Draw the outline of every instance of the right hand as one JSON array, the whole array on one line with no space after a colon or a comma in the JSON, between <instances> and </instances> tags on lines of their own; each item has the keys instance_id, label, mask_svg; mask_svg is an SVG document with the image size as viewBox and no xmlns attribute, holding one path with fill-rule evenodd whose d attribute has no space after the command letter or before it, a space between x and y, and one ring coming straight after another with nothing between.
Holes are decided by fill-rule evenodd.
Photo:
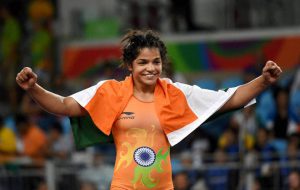
<instances>
[{"instance_id":1,"label":"right hand","mask_svg":"<svg viewBox=\"0 0 300 190\"><path fill-rule=\"evenodd\" d=\"M27 67L25 67L17 74L16 79L17 84L22 88L22 89L27 90L34 87L37 81L37 75L33 72L31 68Z\"/></svg>"}]
</instances>

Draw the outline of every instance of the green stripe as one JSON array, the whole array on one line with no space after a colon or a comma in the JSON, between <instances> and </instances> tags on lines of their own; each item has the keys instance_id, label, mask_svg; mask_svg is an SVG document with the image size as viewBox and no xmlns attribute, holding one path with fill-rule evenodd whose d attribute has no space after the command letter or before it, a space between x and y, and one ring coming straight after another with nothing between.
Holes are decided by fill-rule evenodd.
<instances>
[{"instance_id":1,"label":"green stripe","mask_svg":"<svg viewBox=\"0 0 300 190\"><path fill-rule=\"evenodd\" d=\"M172 43L168 43L170 44L167 44L167 49L169 54L169 58L172 63L174 66L174 70L183 72L187 72L190 71L190 70L185 62L183 57L177 44Z\"/></svg>"},{"instance_id":2,"label":"green stripe","mask_svg":"<svg viewBox=\"0 0 300 190\"><path fill-rule=\"evenodd\" d=\"M182 44L179 46L180 52L181 52L185 62L184 61L185 66L189 68L189 71L201 70L202 68L202 66L199 53L199 43L184 43L186 44Z\"/></svg>"}]
</instances>

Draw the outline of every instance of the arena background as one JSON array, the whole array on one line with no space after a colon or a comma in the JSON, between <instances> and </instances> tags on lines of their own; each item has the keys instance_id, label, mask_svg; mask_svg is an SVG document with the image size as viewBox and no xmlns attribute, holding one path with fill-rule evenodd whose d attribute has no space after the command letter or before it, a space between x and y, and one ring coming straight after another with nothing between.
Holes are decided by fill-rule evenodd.
<instances>
[{"instance_id":1,"label":"arena background","mask_svg":"<svg viewBox=\"0 0 300 190\"><path fill-rule=\"evenodd\" d=\"M16 73L24 66L31 66L39 76L39 83L46 88L62 95L69 95L94 84L98 81L109 78L121 79L127 74L119 66L121 36L129 29L152 29L160 33L167 46L170 63L164 74L174 80L214 90L242 84L258 76L264 63L268 60L274 60L284 71L278 83L258 97L256 106L227 114L203 125L182 142L171 149L174 185L176 190L241 190L268 189L272 190L291 189L295 183L295 189L300 189L300 156L299 152L300 112L300 0L227 0L223 1L211 0L146 0L142 1L134 0L59 0L1 0L0 49L0 126L0 190L62 190L66 189L83 190L91 189L108 190L113 170L115 150L113 144L104 144L78 150L74 146L69 118L51 115L40 108L15 84ZM29 120L25 124L40 131L43 137L36 137L31 134L20 135L18 123ZM29 146L32 152L24 152L24 146ZM36 146L41 142L41 147Z\"/></svg>"}]
</instances>

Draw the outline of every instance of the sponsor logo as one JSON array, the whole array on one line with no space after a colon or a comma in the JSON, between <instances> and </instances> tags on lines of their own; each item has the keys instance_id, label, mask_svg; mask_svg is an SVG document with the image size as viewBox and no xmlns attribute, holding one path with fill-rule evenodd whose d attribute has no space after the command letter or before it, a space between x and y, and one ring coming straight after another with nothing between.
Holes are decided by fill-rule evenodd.
<instances>
[{"instance_id":1,"label":"sponsor logo","mask_svg":"<svg viewBox=\"0 0 300 190\"><path fill-rule=\"evenodd\" d=\"M119 116L118 120L125 119L134 119L135 117L135 113L133 112L122 112L120 118Z\"/></svg>"}]
</instances>

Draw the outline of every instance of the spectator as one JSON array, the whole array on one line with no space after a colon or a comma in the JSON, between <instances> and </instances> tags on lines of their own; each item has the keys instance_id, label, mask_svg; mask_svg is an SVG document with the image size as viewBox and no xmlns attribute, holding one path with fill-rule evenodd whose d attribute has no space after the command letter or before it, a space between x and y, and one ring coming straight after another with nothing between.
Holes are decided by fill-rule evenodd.
<instances>
[{"instance_id":1,"label":"spectator","mask_svg":"<svg viewBox=\"0 0 300 190\"><path fill-rule=\"evenodd\" d=\"M280 170L281 183L283 187L283 188L287 189L288 183L288 177L291 171L300 169L299 165L300 157L298 153L299 143L299 136L295 135L293 135L289 137L287 149L286 147L285 152L282 156L280 160L281 166L282 166Z\"/></svg>"},{"instance_id":2,"label":"spectator","mask_svg":"<svg viewBox=\"0 0 300 190\"><path fill-rule=\"evenodd\" d=\"M0 163L7 162L5 161L10 161L15 156L16 150L16 137L13 131L9 128L5 126L2 116L0 116Z\"/></svg>"},{"instance_id":3,"label":"spectator","mask_svg":"<svg viewBox=\"0 0 300 190\"><path fill-rule=\"evenodd\" d=\"M239 131L240 131L241 136L240 137L240 142L243 142L246 150L251 150L254 146L254 139L257 133L257 132L259 125L258 119L255 112L255 106L251 106L244 109L239 112L236 112L232 117L232 122L237 126Z\"/></svg>"},{"instance_id":4,"label":"spectator","mask_svg":"<svg viewBox=\"0 0 300 190\"><path fill-rule=\"evenodd\" d=\"M16 127L18 132L20 142L19 143L17 147L17 151L21 156L25 156L31 158L34 164L40 165L44 163L47 141L45 133L35 124L30 122L28 118L24 115L20 114L17 114L15 118Z\"/></svg>"},{"instance_id":5,"label":"spectator","mask_svg":"<svg viewBox=\"0 0 300 190\"><path fill-rule=\"evenodd\" d=\"M255 106L251 106L244 109L240 112L236 112L233 116L232 121L233 122L239 127L239 129L243 128L246 136L247 133L248 134L252 136L254 136L257 134L257 130L259 125L258 121L256 117L255 110Z\"/></svg>"},{"instance_id":6,"label":"spectator","mask_svg":"<svg viewBox=\"0 0 300 190\"><path fill-rule=\"evenodd\" d=\"M274 92L274 96L276 105L276 110L275 114L272 119L268 122L268 126L267 127L272 130L272 134L275 139L280 139L287 140L288 134L289 129L292 125L290 118L289 107L289 90L285 88L277 87L279 88L275 88Z\"/></svg>"},{"instance_id":7,"label":"spectator","mask_svg":"<svg viewBox=\"0 0 300 190\"><path fill-rule=\"evenodd\" d=\"M49 158L60 159L64 159L62 160L69 158L72 148L72 143L73 143L70 136L67 134L68 135L64 135L62 125L57 121L50 125L49 130L47 134L48 138L47 151L47 155Z\"/></svg>"},{"instance_id":8,"label":"spectator","mask_svg":"<svg viewBox=\"0 0 300 190\"><path fill-rule=\"evenodd\" d=\"M51 48L53 44L53 37L47 28L46 22L42 21L38 21L40 22L33 22L33 31L31 31L30 40L30 53L31 63L36 72L40 74L41 78L41 82L42 82L49 85L48 81L49 81L51 76L53 73L52 72L54 68L53 63L52 49Z\"/></svg>"},{"instance_id":9,"label":"spectator","mask_svg":"<svg viewBox=\"0 0 300 190\"><path fill-rule=\"evenodd\" d=\"M275 148L271 145L270 140L270 133L267 129L263 128L259 128L258 130L256 142L255 149L260 156L260 161L266 163L275 160L274 155L276 152Z\"/></svg>"},{"instance_id":10,"label":"spectator","mask_svg":"<svg viewBox=\"0 0 300 190\"><path fill-rule=\"evenodd\" d=\"M274 169L271 163L271 162L276 160L276 149L271 145L270 140L269 134L270 134L268 130L264 128L259 128L256 141L255 149L259 159L260 167L258 171L257 172L257 176L258 176L260 180L264 179L264 183L262 184L262 188L272 188L273 176Z\"/></svg>"},{"instance_id":11,"label":"spectator","mask_svg":"<svg viewBox=\"0 0 300 190\"><path fill-rule=\"evenodd\" d=\"M33 22L48 21L52 20L54 15L54 7L50 0L31 0L29 4L29 8L28 11L29 17Z\"/></svg>"},{"instance_id":12,"label":"spectator","mask_svg":"<svg viewBox=\"0 0 300 190\"><path fill-rule=\"evenodd\" d=\"M193 155L191 151L186 150L182 152L181 152L179 157L180 161L180 163L181 171L179 172L186 171L185 173L187 174L190 182L191 183L193 184L194 183L197 181L199 175L198 170L197 171L193 165Z\"/></svg>"},{"instance_id":13,"label":"spectator","mask_svg":"<svg viewBox=\"0 0 300 190\"><path fill-rule=\"evenodd\" d=\"M179 190L189 190L190 188L190 184L191 186L187 172L181 171L183 172L176 173L173 178L174 178L173 181L174 185L174 189Z\"/></svg>"},{"instance_id":14,"label":"spectator","mask_svg":"<svg viewBox=\"0 0 300 190\"><path fill-rule=\"evenodd\" d=\"M11 7L2 5L0 7L0 18L3 19L3 24L1 28L2 29L0 39L0 83L4 84L6 90L10 90L9 102L15 111L17 107L16 90L14 80L16 74L17 68L17 64L19 57L19 46L21 38L21 30L20 25L16 18L12 15Z\"/></svg>"},{"instance_id":15,"label":"spectator","mask_svg":"<svg viewBox=\"0 0 300 190\"><path fill-rule=\"evenodd\" d=\"M223 150L230 155L230 159L235 160L237 160L239 151L239 147L238 142L237 133L234 128L233 128L229 127L231 128L226 129L219 139L219 148Z\"/></svg>"},{"instance_id":16,"label":"spectator","mask_svg":"<svg viewBox=\"0 0 300 190\"><path fill-rule=\"evenodd\" d=\"M225 150L219 149L214 152L214 162L216 165L217 166L213 166L206 171L205 173L206 181L208 189L213 190L229 190L229 186L230 184L229 179L229 175L230 171L225 165L225 164L228 160Z\"/></svg>"},{"instance_id":17,"label":"spectator","mask_svg":"<svg viewBox=\"0 0 300 190\"><path fill-rule=\"evenodd\" d=\"M289 190L299 190L300 188L300 176L299 172L295 170L296 171L293 171L289 174L288 179L289 186Z\"/></svg>"},{"instance_id":18,"label":"spectator","mask_svg":"<svg viewBox=\"0 0 300 190\"><path fill-rule=\"evenodd\" d=\"M88 182L94 184L98 189L99 190L105 190L109 189L113 174L113 172L114 170L112 165L108 164L107 163L103 156L99 154L95 154L93 162L93 164L81 170L79 175L79 179L82 181Z\"/></svg>"},{"instance_id":19,"label":"spectator","mask_svg":"<svg viewBox=\"0 0 300 190\"><path fill-rule=\"evenodd\" d=\"M208 151L210 147L210 142L208 138L206 137L197 136L199 137L193 141L191 147L191 151L193 162L193 168L198 169L200 169L203 165L203 163L205 155Z\"/></svg>"}]
</instances>

